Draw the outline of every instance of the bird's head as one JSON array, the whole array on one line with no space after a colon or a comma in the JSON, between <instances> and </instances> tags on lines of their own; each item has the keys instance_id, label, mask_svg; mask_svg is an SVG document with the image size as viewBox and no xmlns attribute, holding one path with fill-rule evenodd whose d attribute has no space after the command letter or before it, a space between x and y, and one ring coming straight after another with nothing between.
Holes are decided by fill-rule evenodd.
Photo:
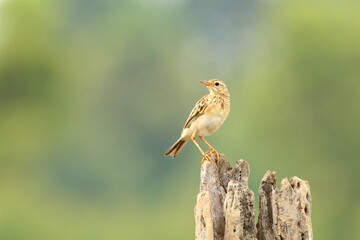
<instances>
[{"instance_id":1,"label":"bird's head","mask_svg":"<svg viewBox=\"0 0 360 240\"><path fill-rule=\"evenodd\" d=\"M229 95L226 85L220 80L216 79L210 79L212 80L204 81L199 81L202 83L207 87L210 92L210 94L221 94L226 96L230 96Z\"/></svg>"}]
</instances>

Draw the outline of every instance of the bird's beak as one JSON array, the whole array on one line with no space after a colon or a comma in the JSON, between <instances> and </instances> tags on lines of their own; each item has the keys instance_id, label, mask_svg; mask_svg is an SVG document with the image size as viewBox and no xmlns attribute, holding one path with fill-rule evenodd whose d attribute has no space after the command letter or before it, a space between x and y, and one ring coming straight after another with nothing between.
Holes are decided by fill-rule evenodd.
<instances>
[{"instance_id":1,"label":"bird's beak","mask_svg":"<svg viewBox=\"0 0 360 240\"><path fill-rule=\"evenodd\" d=\"M205 84L203 85L210 86L211 84L211 83L204 81L200 81L200 83Z\"/></svg>"}]
</instances>

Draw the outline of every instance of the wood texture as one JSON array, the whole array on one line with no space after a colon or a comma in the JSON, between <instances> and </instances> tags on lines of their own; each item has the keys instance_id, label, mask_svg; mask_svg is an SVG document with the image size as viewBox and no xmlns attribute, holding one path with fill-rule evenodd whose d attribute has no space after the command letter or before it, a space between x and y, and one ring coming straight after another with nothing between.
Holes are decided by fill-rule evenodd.
<instances>
[{"instance_id":1,"label":"wood texture","mask_svg":"<svg viewBox=\"0 0 360 240\"><path fill-rule=\"evenodd\" d=\"M293 177L289 180L286 178L282 180L280 189L276 189L276 176L275 172L267 171L261 182L259 190L259 212L258 223L255 225L255 206L254 193L248 187L248 180L250 176L250 168L248 163L244 160L237 161L235 166L231 167L230 163L226 159L225 155L221 154L219 159L216 163L216 156L212 155L213 162L206 161L201 165L200 184L200 191L197 197L197 202L195 208L195 240L268 240L272 239L287 240L312 240L311 209L311 201L310 188L308 182L297 177Z\"/></svg>"},{"instance_id":2,"label":"wood texture","mask_svg":"<svg viewBox=\"0 0 360 240\"><path fill-rule=\"evenodd\" d=\"M248 187L248 180L250 173L249 166L247 162L243 160L239 160L236 165L232 170L232 175L231 179L228 184L227 189L227 193L225 199L224 205L225 225L225 233L224 240L235 240L239 239L250 240L256 239L255 218L254 198L254 194Z\"/></svg>"},{"instance_id":3,"label":"wood texture","mask_svg":"<svg viewBox=\"0 0 360 240\"><path fill-rule=\"evenodd\" d=\"M227 179L226 174L220 174L224 168L223 163L225 165L224 156L220 155L219 168L211 162L207 161L204 162L201 167L201 171L200 192L197 197L197 203L195 209L196 231L196 240L221 240L224 236L225 219L223 209L223 204L225 197L225 183L227 186ZM213 157L214 161L215 157Z\"/></svg>"},{"instance_id":4,"label":"wood texture","mask_svg":"<svg viewBox=\"0 0 360 240\"><path fill-rule=\"evenodd\" d=\"M302 240L313 240L311 217L311 201L310 188L308 182L297 177L293 177L289 180L285 177L281 182L280 190L276 188L276 173L268 171L263 178L259 190L259 205L258 232L257 236L259 240L281 239Z\"/></svg>"}]
</instances>

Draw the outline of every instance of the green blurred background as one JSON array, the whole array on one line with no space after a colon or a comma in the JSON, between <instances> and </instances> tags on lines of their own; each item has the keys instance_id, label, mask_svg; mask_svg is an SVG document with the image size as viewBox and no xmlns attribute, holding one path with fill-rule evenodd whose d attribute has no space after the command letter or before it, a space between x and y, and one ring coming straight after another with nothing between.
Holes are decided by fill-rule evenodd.
<instances>
[{"instance_id":1,"label":"green blurred background","mask_svg":"<svg viewBox=\"0 0 360 240\"><path fill-rule=\"evenodd\" d=\"M200 155L193 144L189 144L176 160L163 158L164 151L179 137L182 126L194 104L208 90L197 81L215 78L223 79L229 88L232 102L232 111L221 130L207 139L221 152L226 153L232 163L242 158L251 164L250 186L256 193L262 176L269 169L278 172L278 180L296 175L310 182L313 201L312 217L315 239L360 239L359 137L360 133L360 3L355 1L239 1L139 0L135 1L93 0L0 0L0 240L74 240L153 239L160 240L194 239L193 209L199 184Z\"/></svg>"}]
</instances>

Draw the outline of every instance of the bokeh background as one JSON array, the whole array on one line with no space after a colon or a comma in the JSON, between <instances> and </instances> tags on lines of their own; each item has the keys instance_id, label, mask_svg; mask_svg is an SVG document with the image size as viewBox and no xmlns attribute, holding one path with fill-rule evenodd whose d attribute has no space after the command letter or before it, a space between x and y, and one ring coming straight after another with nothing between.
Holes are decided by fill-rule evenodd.
<instances>
[{"instance_id":1,"label":"bokeh background","mask_svg":"<svg viewBox=\"0 0 360 240\"><path fill-rule=\"evenodd\" d=\"M130 1L98 0L0 0L0 240L45 240L194 239L194 222L193 211L199 184L200 154L192 143L188 145L176 160L164 158L163 153L178 138L184 122L195 102L208 91L197 81L218 78L225 80L231 94L232 110L222 129L207 139L233 163L242 157L251 164L250 186L258 197L257 190L263 174L269 169L277 172L279 180L296 175L310 182L313 201L313 225L315 239L360 239L360 189L359 185L360 155L360 3L356 1L243 1L137 0Z\"/></svg>"}]
</instances>

